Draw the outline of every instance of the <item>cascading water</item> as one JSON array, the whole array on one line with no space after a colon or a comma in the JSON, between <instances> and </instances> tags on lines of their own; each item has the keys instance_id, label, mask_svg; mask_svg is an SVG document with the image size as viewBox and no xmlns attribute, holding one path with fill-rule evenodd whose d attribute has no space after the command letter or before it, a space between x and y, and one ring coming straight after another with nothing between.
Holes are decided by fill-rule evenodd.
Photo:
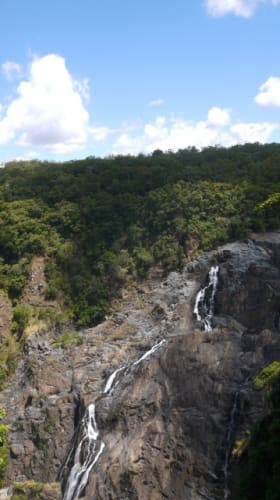
<instances>
[{"instance_id":1,"label":"cascading water","mask_svg":"<svg viewBox=\"0 0 280 500\"><path fill-rule=\"evenodd\" d=\"M230 492L228 488L228 471L229 467L231 450L232 450L233 438L235 430L237 413L238 413L238 407L239 391L235 393L233 405L231 410L229 426L225 446L225 455L223 471L224 477L224 500L228 499Z\"/></svg>"},{"instance_id":2,"label":"cascading water","mask_svg":"<svg viewBox=\"0 0 280 500\"><path fill-rule=\"evenodd\" d=\"M77 500L87 484L90 471L97 462L104 449L105 445L100 438L95 416L95 404L90 404L87 408L81 423L80 432L80 441L75 453L74 459L74 463L67 482L63 500Z\"/></svg>"},{"instance_id":3,"label":"cascading water","mask_svg":"<svg viewBox=\"0 0 280 500\"><path fill-rule=\"evenodd\" d=\"M95 404L90 404L87 408L79 428L79 442L74 455L74 462L69 475L64 493L63 500L77 500L83 492L88 482L89 475L92 469L96 464L105 447L105 445L101 439L98 429L95 416ZM120 373L126 373L128 369L137 365L149 357L167 341L162 340L145 353L137 360L129 365L123 366L115 370L108 378L102 393L104 396L111 395L118 382ZM73 450L71 450L65 465L67 465L73 455Z\"/></svg>"},{"instance_id":4,"label":"cascading water","mask_svg":"<svg viewBox=\"0 0 280 500\"><path fill-rule=\"evenodd\" d=\"M103 394L110 394L116 380L118 374L126 369L125 365L124 367L121 367L114 371L109 377L106 383L105 387L103 391Z\"/></svg>"},{"instance_id":5,"label":"cascading water","mask_svg":"<svg viewBox=\"0 0 280 500\"><path fill-rule=\"evenodd\" d=\"M76 449L75 455L72 449L65 464L67 465L74 454L74 462L67 481L63 500L77 500L83 492L87 484L90 472L97 462L105 447L105 445L100 437L95 417L95 405L90 403L80 424L79 439L79 443ZM197 320L203 322L205 331L212 331L212 320L214 312L214 304L216 291L218 283L218 266L212 266L209 272L207 286L200 290L197 295L193 312L196 316ZM148 358L164 344L167 340L161 340L134 362L116 369L109 377L103 390L103 396L111 395L120 378L120 374L124 374L131 368L139 364ZM227 471L228 462L226 468Z\"/></svg>"},{"instance_id":6,"label":"cascading water","mask_svg":"<svg viewBox=\"0 0 280 500\"><path fill-rule=\"evenodd\" d=\"M162 345L167 341L163 340L156 344L148 351L135 362L131 365L134 366L138 365L141 362L146 359L151 355Z\"/></svg>"},{"instance_id":7,"label":"cascading water","mask_svg":"<svg viewBox=\"0 0 280 500\"><path fill-rule=\"evenodd\" d=\"M212 266L209 272L208 277L208 284L202 289L198 293L196 297L195 304L193 311L195 315L197 320L203 322L205 331L212 331L212 321L214 313L215 297L216 292L218 284L218 280L219 266Z\"/></svg>"}]
</instances>

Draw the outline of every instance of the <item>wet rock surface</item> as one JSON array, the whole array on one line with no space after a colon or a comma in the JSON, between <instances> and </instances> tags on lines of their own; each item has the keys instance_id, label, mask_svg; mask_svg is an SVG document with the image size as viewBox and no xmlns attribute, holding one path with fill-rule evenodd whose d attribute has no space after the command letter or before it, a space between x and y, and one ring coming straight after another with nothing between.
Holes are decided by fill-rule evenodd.
<instances>
[{"instance_id":1,"label":"wet rock surface","mask_svg":"<svg viewBox=\"0 0 280 500\"><path fill-rule=\"evenodd\" d=\"M0 405L5 407L10 428L10 461L6 478L7 485L16 481L19 477L44 482L53 482L60 478L65 486L71 462L64 467L77 427L87 405L96 401L96 418L105 448L90 475L84 499L152 499L223 499L225 492L224 470L228 432L233 404L237 399L237 407L232 438L249 430L253 421L266 410L262 394L254 388L252 380L262 367L280 356L280 233L256 236L247 241L228 245L195 260L182 272L172 273L163 281L151 280L130 293L103 324L80 333L83 344L64 349L55 340L57 333L49 332L35 334L27 341L24 357L13 379L0 395ZM204 333L192 313L197 291L204 285L211 265L219 265L219 281L216 295L213 331ZM126 367L115 379L113 390L103 394L107 379L118 367ZM148 350L163 339L167 340L152 355L133 365Z\"/></svg>"}]
</instances>

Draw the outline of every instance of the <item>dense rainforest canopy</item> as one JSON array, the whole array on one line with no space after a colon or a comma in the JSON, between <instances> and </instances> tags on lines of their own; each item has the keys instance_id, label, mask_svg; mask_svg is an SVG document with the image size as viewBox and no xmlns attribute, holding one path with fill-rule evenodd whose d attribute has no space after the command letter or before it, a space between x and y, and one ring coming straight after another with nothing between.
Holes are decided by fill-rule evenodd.
<instances>
[{"instance_id":1,"label":"dense rainforest canopy","mask_svg":"<svg viewBox=\"0 0 280 500\"><path fill-rule=\"evenodd\" d=\"M194 148L164 153L158 150L151 155L120 156L101 159L93 157L62 163L32 161L9 162L0 172L0 287L5 289L15 306L20 299L29 270L29 263L34 255L45 255L47 262L46 272L48 283L47 294L49 298L59 297L72 320L79 326L93 325L104 318L109 302L119 287L129 281L144 277L151 266L158 265L165 271L181 266L194 254L230 240L244 237L251 232L279 227L280 144L249 144L230 148L210 147L199 151ZM272 202L263 203L275 192Z\"/></svg>"}]
</instances>

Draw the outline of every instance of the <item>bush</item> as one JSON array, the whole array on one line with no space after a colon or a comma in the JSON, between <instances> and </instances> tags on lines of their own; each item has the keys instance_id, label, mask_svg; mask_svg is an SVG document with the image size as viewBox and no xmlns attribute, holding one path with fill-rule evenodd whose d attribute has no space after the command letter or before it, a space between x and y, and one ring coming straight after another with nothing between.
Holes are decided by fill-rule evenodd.
<instances>
[{"instance_id":1,"label":"bush","mask_svg":"<svg viewBox=\"0 0 280 500\"><path fill-rule=\"evenodd\" d=\"M12 325L12 332L17 334L19 340L22 336L28 324L31 315L30 310L27 306L21 305L19 305L14 308L13 312Z\"/></svg>"},{"instance_id":2,"label":"bush","mask_svg":"<svg viewBox=\"0 0 280 500\"><path fill-rule=\"evenodd\" d=\"M20 483L15 483L13 486L13 491L12 495L11 500L45 500L51 498L61 498L61 488L59 483L42 483L36 482L32 480L27 480Z\"/></svg>"},{"instance_id":3,"label":"bush","mask_svg":"<svg viewBox=\"0 0 280 500\"><path fill-rule=\"evenodd\" d=\"M9 447L8 446L8 430L9 432L8 426L2 423L0 423L0 487L1 485L2 487L6 469L8 464ZM2 408L0 408L0 421L5 415L5 410Z\"/></svg>"},{"instance_id":4,"label":"bush","mask_svg":"<svg viewBox=\"0 0 280 500\"><path fill-rule=\"evenodd\" d=\"M280 376L280 361L275 361L266 367L255 377L254 382L257 388L261 389L267 386L271 386L271 385L278 376Z\"/></svg>"},{"instance_id":5,"label":"bush","mask_svg":"<svg viewBox=\"0 0 280 500\"><path fill-rule=\"evenodd\" d=\"M280 497L280 484L279 480L280 474L280 361L275 361L262 370L254 380L257 387L266 389L271 406L271 412L254 425L246 456L242 466L240 483L238 487L239 493L235 500L278 500Z\"/></svg>"},{"instance_id":6,"label":"bush","mask_svg":"<svg viewBox=\"0 0 280 500\"><path fill-rule=\"evenodd\" d=\"M59 348L57 347L68 348L75 347L82 344L83 342L83 337L76 332L72 332L70 333L65 333L56 338L54 342L54 347Z\"/></svg>"},{"instance_id":7,"label":"bush","mask_svg":"<svg viewBox=\"0 0 280 500\"><path fill-rule=\"evenodd\" d=\"M54 282L49 282L46 289L45 294L46 301L47 300L55 300L57 297L59 289L58 288L57 284L53 283Z\"/></svg>"}]
</instances>

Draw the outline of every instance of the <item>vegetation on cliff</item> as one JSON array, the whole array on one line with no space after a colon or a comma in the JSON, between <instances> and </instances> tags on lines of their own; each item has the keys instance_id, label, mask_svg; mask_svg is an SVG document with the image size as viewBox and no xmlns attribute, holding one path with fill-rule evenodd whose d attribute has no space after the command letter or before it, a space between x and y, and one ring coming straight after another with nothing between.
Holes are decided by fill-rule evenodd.
<instances>
[{"instance_id":1,"label":"vegetation on cliff","mask_svg":"<svg viewBox=\"0 0 280 500\"><path fill-rule=\"evenodd\" d=\"M13 305L10 331L4 334L0 351L0 388L15 367L21 347L24 343L24 332L30 320L57 324L58 319L71 320L80 328L96 324L104 319L111 299L117 296L120 288L145 276L152 265L158 265L164 272L180 267L196 253L233 239L244 237L251 231L279 227L280 217L278 208L280 185L280 146L276 144L266 145L250 144L231 148L209 147L200 152L194 148L166 153L155 151L152 155L120 156L101 159L91 157L59 164L45 161L9 162L0 172L0 286L2 293ZM61 306L37 308L36 314L23 297L35 258L43 258L47 283L44 288L45 300Z\"/></svg>"},{"instance_id":2,"label":"vegetation on cliff","mask_svg":"<svg viewBox=\"0 0 280 500\"><path fill-rule=\"evenodd\" d=\"M167 270L180 266L197 251L207 250L225 241L246 236L250 231L279 227L279 212L273 203L258 210L253 209L272 193L280 189L279 163L280 159L280 145L264 145L254 144L229 148L210 147L201 151L191 148L175 153L156 151L150 156L122 156L99 159L94 157L60 164L48 162L10 162L0 172L0 284L16 306L22 294L29 271L29 263L34 255L45 255L47 260L46 272L48 283L46 298L62 300L69 316L80 326L96 324L104 318L110 300L126 281L145 276L151 265L156 264ZM16 309L13 328L21 335L24 321L23 312Z\"/></svg>"},{"instance_id":3,"label":"vegetation on cliff","mask_svg":"<svg viewBox=\"0 0 280 500\"><path fill-rule=\"evenodd\" d=\"M0 488L3 484L3 481L8 461L9 450L8 441L8 434L9 430L7 425L0 422ZM4 418L5 414L5 410L2 408L0 408L0 421Z\"/></svg>"},{"instance_id":4,"label":"vegetation on cliff","mask_svg":"<svg viewBox=\"0 0 280 500\"><path fill-rule=\"evenodd\" d=\"M60 483L39 483L31 480L23 482L19 483L15 483L13 486L13 491L12 495L11 500L46 500L50 499L57 500L61 498Z\"/></svg>"},{"instance_id":5,"label":"vegetation on cliff","mask_svg":"<svg viewBox=\"0 0 280 500\"><path fill-rule=\"evenodd\" d=\"M266 416L255 424L253 428L251 438L248 446L245 451L241 465L241 479L237 499L242 500L276 500L280 498L280 484L279 480L280 474L280 372L280 361L275 361L262 370L255 380L255 383L258 388L265 390L270 410Z\"/></svg>"}]
</instances>

